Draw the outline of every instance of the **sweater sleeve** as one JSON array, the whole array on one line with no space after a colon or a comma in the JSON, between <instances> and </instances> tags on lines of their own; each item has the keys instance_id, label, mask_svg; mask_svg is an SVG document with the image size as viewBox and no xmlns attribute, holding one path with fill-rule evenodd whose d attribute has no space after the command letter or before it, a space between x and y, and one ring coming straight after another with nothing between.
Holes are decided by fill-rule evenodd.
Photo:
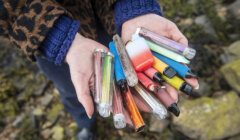
<instances>
[{"instance_id":1,"label":"sweater sleeve","mask_svg":"<svg viewBox=\"0 0 240 140\"><path fill-rule=\"evenodd\" d=\"M34 60L35 51L37 52L40 45L43 41L51 28L54 24L57 19L63 14L71 16L69 13L54 0L0 0L0 35L9 38L12 43L23 51L30 59Z\"/></svg>"},{"instance_id":2,"label":"sweater sleeve","mask_svg":"<svg viewBox=\"0 0 240 140\"><path fill-rule=\"evenodd\" d=\"M119 0L115 3L114 7L115 21L115 23L117 30L118 33L121 34L121 30L122 26L123 23L128 20L136 17L142 15L150 13L154 13L159 15L162 16L162 15L161 11L160 6L156 0Z\"/></svg>"},{"instance_id":3,"label":"sweater sleeve","mask_svg":"<svg viewBox=\"0 0 240 140\"><path fill-rule=\"evenodd\" d=\"M40 48L40 50L45 57L50 61L54 62L57 65L61 65L64 60L67 53L72 43L79 28L80 24L80 22L76 20L74 20L64 15L58 19L47 35Z\"/></svg>"}]
</instances>

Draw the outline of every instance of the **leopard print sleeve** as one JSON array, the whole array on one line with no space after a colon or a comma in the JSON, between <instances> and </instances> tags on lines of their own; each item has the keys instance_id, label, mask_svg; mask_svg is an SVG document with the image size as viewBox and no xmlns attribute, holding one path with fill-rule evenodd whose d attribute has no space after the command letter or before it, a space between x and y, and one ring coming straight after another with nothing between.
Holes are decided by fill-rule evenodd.
<instances>
[{"instance_id":1,"label":"leopard print sleeve","mask_svg":"<svg viewBox=\"0 0 240 140\"><path fill-rule=\"evenodd\" d=\"M68 12L57 3L53 0L0 0L0 35L3 36L8 37L13 44L18 47L22 49L29 57L29 58L34 59L34 56L38 49L40 45L43 41L48 32L60 15L66 14L70 16Z\"/></svg>"},{"instance_id":2,"label":"leopard print sleeve","mask_svg":"<svg viewBox=\"0 0 240 140\"><path fill-rule=\"evenodd\" d=\"M100 20L105 29L109 34L113 36L115 33L116 35L116 30L114 22L114 11L113 7L114 3L118 0L95 0L94 3L94 10L97 16Z\"/></svg>"}]
</instances>

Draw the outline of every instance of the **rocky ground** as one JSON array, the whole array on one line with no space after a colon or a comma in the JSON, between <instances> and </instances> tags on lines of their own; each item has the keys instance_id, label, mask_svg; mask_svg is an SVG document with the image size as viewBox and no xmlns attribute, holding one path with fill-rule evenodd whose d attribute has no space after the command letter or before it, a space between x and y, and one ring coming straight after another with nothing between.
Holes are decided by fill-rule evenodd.
<instances>
[{"instance_id":1,"label":"rocky ground","mask_svg":"<svg viewBox=\"0 0 240 140\"><path fill-rule=\"evenodd\" d=\"M197 56L192 63L192 69L199 75L200 85L200 90L196 92L196 97L191 99L182 95L180 102L181 115L177 118L173 116L166 120L159 121L147 114L143 114L148 126L143 133L135 133L130 129L117 130L113 128L112 119L104 120L99 116L96 131L99 140L106 139L118 140L123 139L137 140L160 139L168 140L197 139L219 139L236 140L240 139L240 101L239 97L240 93L240 15L240 0L210 0L206 1L190 0L177 0L173 1L165 0L160 0L163 7L164 15L176 23L187 37L192 47L198 50ZM69 114L65 112L63 107L59 100L59 94L50 81L48 81L38 69L36 65L27 60L21 53L5 40L1 38L0 49L0 140L25 140L52 139L57 140L74 139L76 130L76 126Z\"/></svg>"}]
</instances>

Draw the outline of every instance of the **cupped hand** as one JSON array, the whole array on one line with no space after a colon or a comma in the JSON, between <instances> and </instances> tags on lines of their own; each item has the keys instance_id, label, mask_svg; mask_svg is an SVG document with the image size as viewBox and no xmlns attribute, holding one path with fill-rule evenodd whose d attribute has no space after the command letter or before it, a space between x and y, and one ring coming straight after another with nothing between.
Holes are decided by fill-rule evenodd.
<instances>
[{"instance_id":1,"label":"cupped hand","mask_svg":"<svg viewBox=\"0 0 240 140\"><path fill-rule=\"evenodd\" d=\"M184 35L181 32L176 25L176 24L169 20L165 18L155 14L147 14L145 15L139 16L135 18L129 20L123 23L121 35L124 42L125 43L131 40L132 34L134 34L135 33L137 28L142 27L144 27L156 33L166 37L180 43L186 45L184 46L188 46L188 41ZM177 103L178 97L177 92L174 88L167 84L166 85L166 90ZM198 80L194 78L189 78L191 79L185 79L187 83L191 85L192 87L196 89L199 87Z\"/></svg>"},{"instance_id":2,"label":"cupped hand","mask_svg":"<svg viewBox=\"0 0 240 140\"><path fill-rule=\"evenodd\" d=\"M90 94L90 90L93 86L93 73L94 69L93 62L93 53L96 48L101 48L107 50L107 48L101 44L93 40L84 37L77 33L68 52L66 56L66 61L68 64L70 69L71 79L75 88L76 93L79 101L83 106L84 107L89 118L91 118L94 111L94 107L92 98Z\"/></svg>"}]
</instances>

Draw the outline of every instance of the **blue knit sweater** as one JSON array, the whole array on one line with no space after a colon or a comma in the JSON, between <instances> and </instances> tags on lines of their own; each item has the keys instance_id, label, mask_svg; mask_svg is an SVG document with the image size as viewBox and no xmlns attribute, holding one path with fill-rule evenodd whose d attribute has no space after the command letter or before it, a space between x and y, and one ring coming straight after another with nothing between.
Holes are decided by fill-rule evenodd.
<instances>
[{"instance_id":1,"label":"blue knit sweater","mask_svg":"<svg viewBox=\"0 0 240 140\"><path fill-rule=\"evenodd\" d=\"M63 15L56 22L53 27L49 32L45 39L40 48L40 50L45 57L50 61L54 62L57 66L58 65L62 64L68 51L75 36L79 28L80 24L80 22ZM115 22L118 33L121 34L121 28L123 23L128 20L138 16L150 13L154 13L160 15L161 15L161 12L159 4L154 0L118 0L115 5L114 8L115 18Z\"/></svg>"}]
</instances>

